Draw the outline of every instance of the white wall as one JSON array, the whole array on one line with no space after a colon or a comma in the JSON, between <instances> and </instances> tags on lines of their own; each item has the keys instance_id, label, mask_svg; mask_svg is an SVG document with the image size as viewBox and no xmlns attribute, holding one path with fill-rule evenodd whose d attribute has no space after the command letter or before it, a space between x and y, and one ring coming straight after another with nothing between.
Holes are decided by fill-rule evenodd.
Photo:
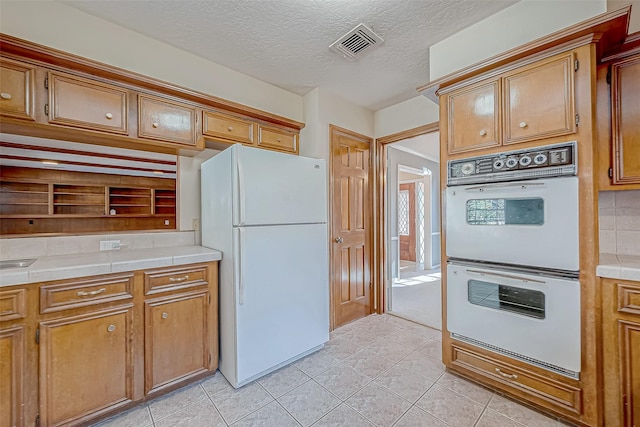
<instances>
[{"instance_id":1,"label":"white wall","mask_svg":"<svg viewBox=\"0 0 640 427\"><path fill-rule=\"evenodd\" d=\"M563 1L523 0L445 39L429 48L430 58L430 80L434 80L445 75L531 41L603 13L607 10L606 0L567 0Z\"/></svg>"},{"instance_id":2,"label":"white wall","mask_svg":"<svg viewBox=\"0 0 640 427\"><path fill-rule=\"evenodd\" d=\"M0 4L0 28L3 33L133 71L192 89L296 120L303 121L303 100L300 96L217 64L148 37L54 1L11 1L3 0Z\"/></svg>"},{"instance_id":3,"label":"white wall","mask_svg":"<svg viewBox=\"0 0 640 427\"><path fill-rule=\"evenodd\" d=\"M439 121L439 114L438 105L424 96L419 95L408 100L380 110L376 111L374 115L374 135L376 138L389 135L435 122Z\"/></svg>"},{"instance_id":4,"label":"white wall","mask_svg":"<svg viewBox=\"0 0 640 427\"><path fill-rule=\"evenodd\" d=\"M640 31L640 0L607 0L607 11L614 11L626 6L631 5L632 7L630 20L628 32L630 34Z\"/></svg>"}]
</instances>

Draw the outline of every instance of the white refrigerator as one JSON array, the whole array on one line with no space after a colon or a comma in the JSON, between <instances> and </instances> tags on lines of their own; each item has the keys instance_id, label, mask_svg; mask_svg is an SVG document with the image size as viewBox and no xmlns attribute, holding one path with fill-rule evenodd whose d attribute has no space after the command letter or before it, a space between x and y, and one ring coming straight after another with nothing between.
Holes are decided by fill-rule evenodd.
<instances>
[{"instance_id":1,"label":"white refrigerator","mask_svg":"<svg viewBox=\"0 0 640 427\"><path fill-rule=\"evenodd\" d=\"M220 334L220 371L233 386L237 388L321 348L329 339L329 288L327 210L327 179L325 161L274 152L235 144L201 164L202 216L202 245L222 251L219 288Z\"/></svg>"}]
</instances>

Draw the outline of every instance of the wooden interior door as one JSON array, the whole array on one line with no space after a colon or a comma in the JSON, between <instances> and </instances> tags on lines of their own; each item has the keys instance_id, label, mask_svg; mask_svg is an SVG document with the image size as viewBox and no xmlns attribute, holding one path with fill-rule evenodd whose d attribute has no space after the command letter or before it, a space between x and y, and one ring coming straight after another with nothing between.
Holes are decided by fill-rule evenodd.
<instances>
[{"instance_id":1,"label":"wooden interior door","mask_svg":"<svg viewBox=\"0 0 640 427\"><path fill-rule=\"evenodd\" d=\"M365 316L371 313L371 243L371 198L369 188L370 150L372 139L332 126L330 130L331 148L331 181L332 185L331 210L331 319L333 328Z\"/></svg>"},{"instance_id":2,"label":"wooden interior door","mask_svg":"<svg viewBox=\"0 0 640 427\"><path fill-rule=\"evenodd\" d=\"M400 259L403 260L416 262L416 208L415 185L414 183L409 183L407 184L400 184L399 187L400 191L407 191L408 195L408 215L406 227L405 231L409 234L404 234L400 232L400 224L401 218L398 218ZM400 206L398 206L398 215L400 215ZM400 203L400 198L398 198L398 203Z\"/></svg>"}]
</instances>

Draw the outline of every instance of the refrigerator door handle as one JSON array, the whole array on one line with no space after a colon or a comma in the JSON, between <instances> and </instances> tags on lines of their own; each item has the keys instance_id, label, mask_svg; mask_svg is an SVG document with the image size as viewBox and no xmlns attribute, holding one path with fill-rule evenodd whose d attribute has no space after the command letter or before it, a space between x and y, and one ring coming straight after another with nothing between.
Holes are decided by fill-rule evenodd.
<instances>
[{"instance_id":1,"label":"refrigerator door handle","mask_svg":"<svg viewBox=\"0 0 640 427\"><path fill-rule=\"evenodd\" d=\"M244 243L244 236L245 230L242 228L238 228L239 234L239 243L237 247L237 251L236 255L238 260L237 265L236 277L238 278L238 301L239 305L244 305L244 295L243 272L243 257L244 249L243 251Z\"/></svg>"},{"instance_id":2,"label":"refrigerator door handle","mask_svg":"<svg viewBox=\"0 0 640 427\"><path fill-rule=\"evenodd\" d=\"M245 191L243 183L242 163L239 160L237 163L238 194L239 214L240 216L238 225L243 225L245 221L245 201L244 199L245 195Z\"/></svg>"}]
</instances>

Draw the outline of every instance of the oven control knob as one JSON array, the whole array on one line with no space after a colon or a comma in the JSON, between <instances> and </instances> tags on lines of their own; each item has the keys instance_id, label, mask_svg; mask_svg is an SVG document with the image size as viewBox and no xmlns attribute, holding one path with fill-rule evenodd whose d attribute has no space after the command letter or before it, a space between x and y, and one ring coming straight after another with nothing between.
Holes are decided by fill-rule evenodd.
<instances>
[{"instance_id":1,"label":"oven control knob","mask_svg":"<svg viewBox=\"0 0 640 427\"><path fill-rule=\"evenodd\" d=\"M471 162L467 163L464 163L461 168L463 175L471 175L474 171L475 173L475 164Z\"/></svg>"},{"instance_id":2,"label":"oven control knob","mask_svg":"<svg viewBox=\"0 0 640 427\"><path fill-rule=\"evenodd\" d=\"M498 170L503 168L505 164L505 162L501 159L496 159L493 163L493 165L494 169Z\"/></svg>"},{"instance_id":3,"label":"oven control knob","mask_svg":"<svg viewBox=\"0 0 640 427\"><path fill-rule=\"evenodd\" d=\"M533 160L536 165L540 165L544 164L547 160L547 155L543 153L540 153L536 155Z\"/></svg>"},{"instance_id":4,"label":"oven control knob","mask_svg":"<svg viewBox=\"0 0 640 427\"><path fill-rule=\"evenodd\" d=\"M515 157L509 157L506 161L506 166L507 168L511 168L515 167L518 163L518 159Z\"/></svg>"},{"instance_id":5,"label":"oven control knob","mask_svg":"<svg viewBox=\"0 0 640 427\"><path fill-rule=\"evenodd\" d=\"M531 164L532 160L532 158L531 157L527 155L524 155L520 157L519 162L521 166L527 166Z\"/></svg>"}]
</instances>

